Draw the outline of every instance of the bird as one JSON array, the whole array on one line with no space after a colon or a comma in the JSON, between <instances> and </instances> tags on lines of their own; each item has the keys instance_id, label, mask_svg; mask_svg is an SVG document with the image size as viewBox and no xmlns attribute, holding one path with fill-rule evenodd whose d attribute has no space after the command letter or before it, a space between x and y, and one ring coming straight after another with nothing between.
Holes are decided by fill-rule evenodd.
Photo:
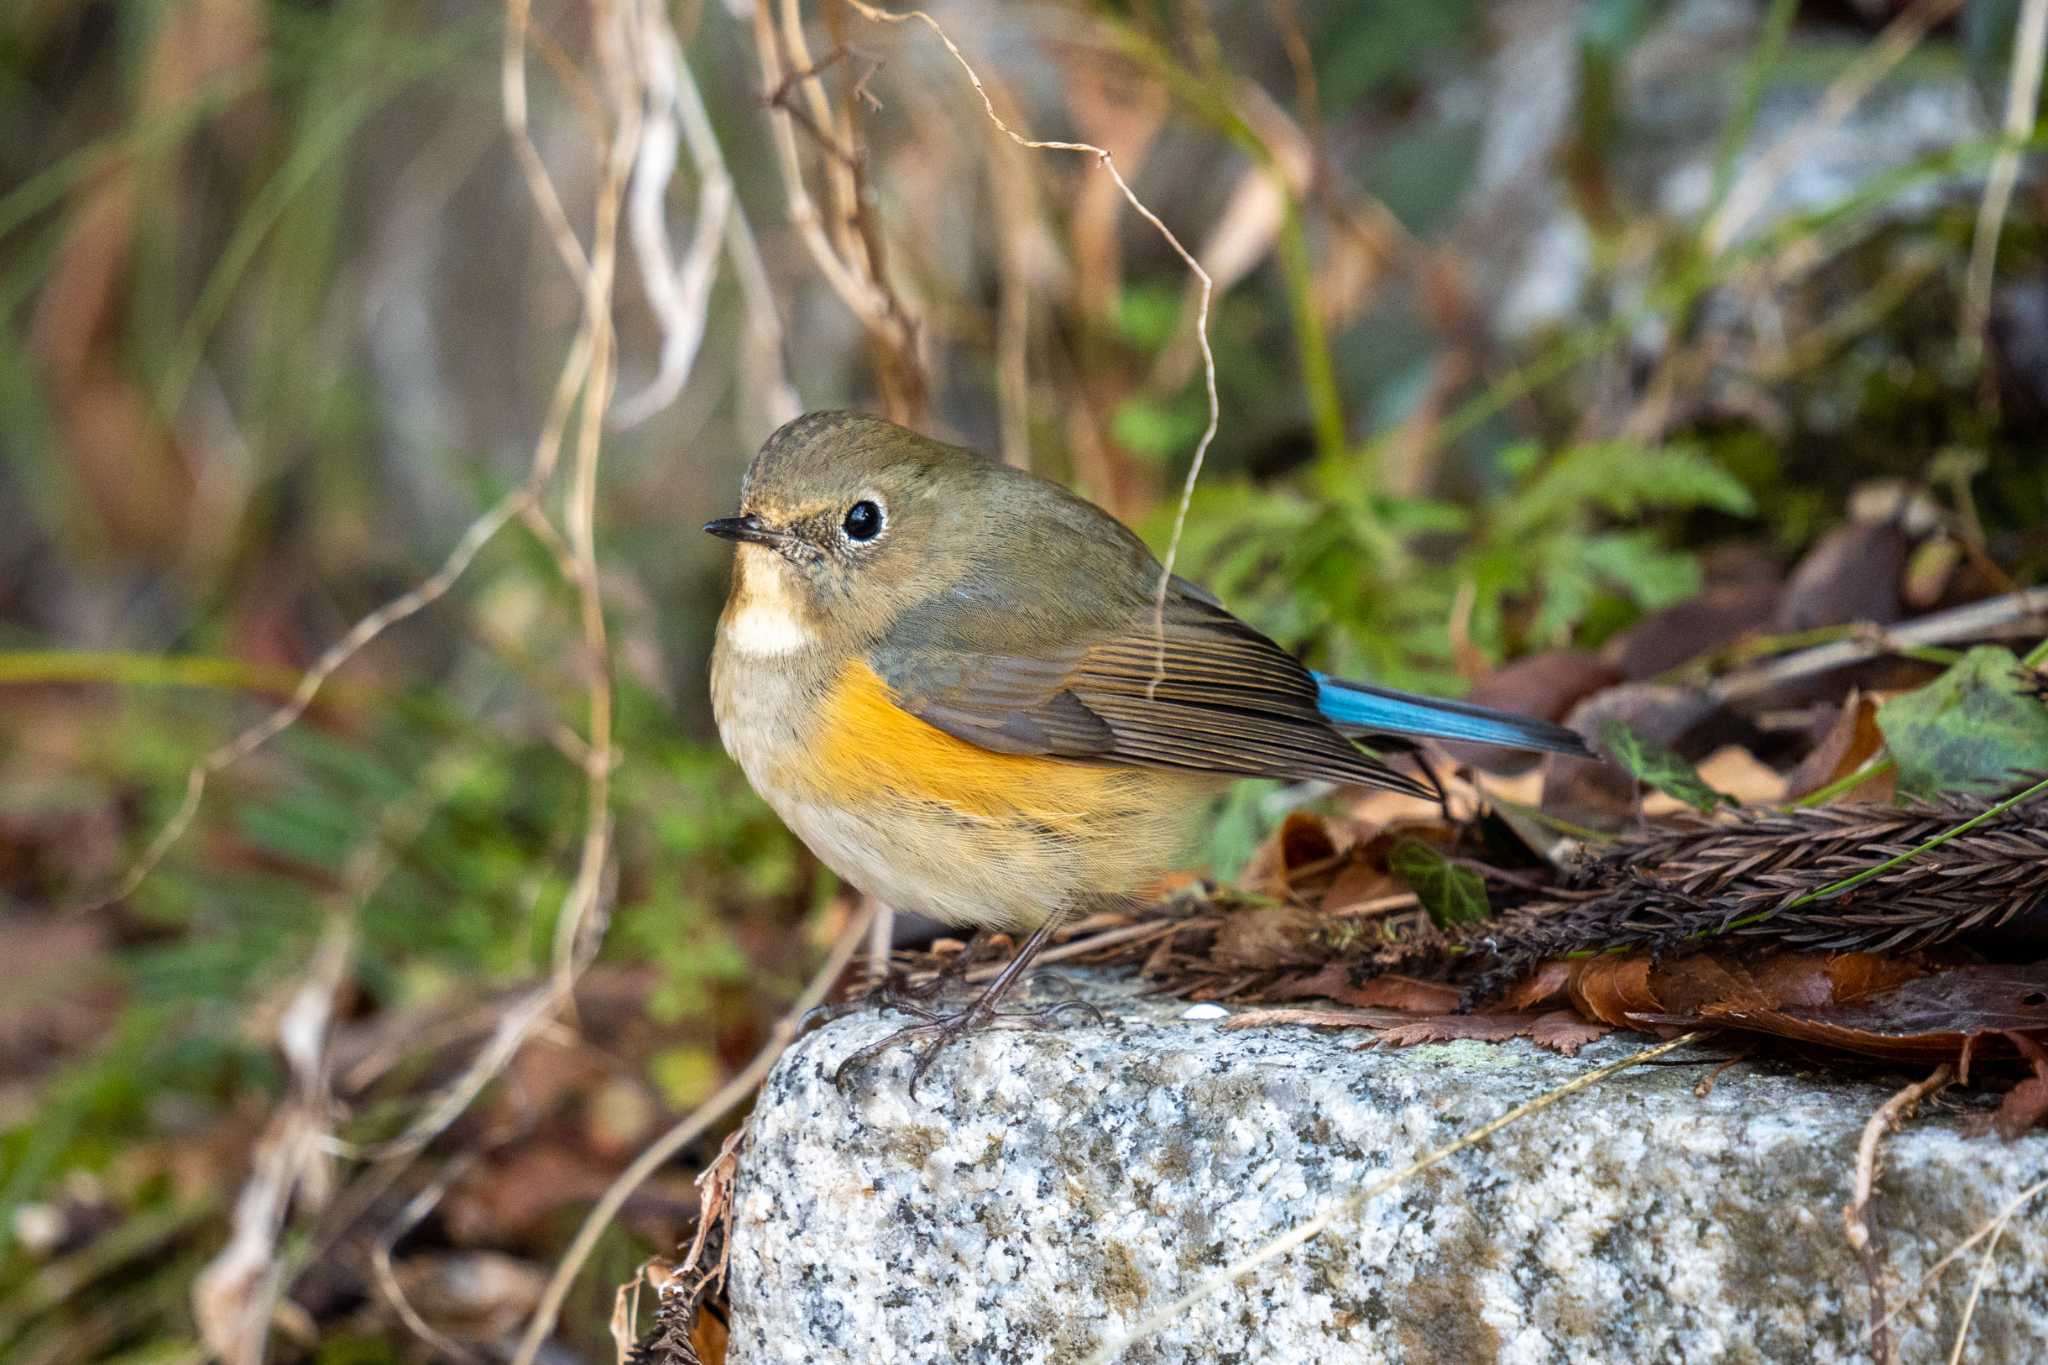
<instances>
[{"instance_id":1,"label":"bird","mask_svg":"<svg viewBox=\"0 0 2048 1365\"><path fill-rule=\"evenodd\" d=\"M1192 581L1168 573L1138 536L1107 512L1051 480L861 412L819 411L799 416L772 433L744 473L737 514L708 522L703 530L736 544L729 595L718 623L709 680L720 739L760 796L827 867L870 898L955 926L1025 935L1013 958L978 997L958 1012L913 1009L921 1020L848 1057L838 1076L902 1043L917 1049L912 1089L944 1045L999 1018L998 1005L1064 919L1131 902L1187 851L1211 796L1241 778L1311 780L1430 794L1378 752L1432 738L1593 757L1577 733L1547 721L1315 673Z\"/></svg>"}]
</instances>

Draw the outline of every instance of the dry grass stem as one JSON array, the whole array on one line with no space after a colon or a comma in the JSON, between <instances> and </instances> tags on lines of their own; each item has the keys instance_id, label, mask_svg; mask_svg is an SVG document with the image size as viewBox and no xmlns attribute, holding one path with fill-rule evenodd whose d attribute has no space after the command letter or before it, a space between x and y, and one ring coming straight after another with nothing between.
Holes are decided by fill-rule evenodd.
<instances>
[{"instance_id":1,"label":"dry grass stem","mask_svg":"<svg viewBox=\"0 0 2048 1365\"><path fill-rule=\"evenodd\" d=\"M463 1362L467 1365L480 1359L476 1352L446 1336L422 1318L405 1293L394 1268L393 1253L396 1243L427 1217L474 1160L474 1153L464 1152L450 1159L439 1176L412 1198L394 1221L377 1237L371 1249L370 1261L374 1283L383 1300L404 1325L436 1353L436 1358Z\"/></svg>"},{"instance_id":2,"label":"dry grass stem","mask_svg":"<svg viewBox=\"0 0 2048 1365\"><path fill-rule=\"evenodd\" d=\"M954 41L931 15L922 10L899 12L884 10L859 0L845 2L871 22L896 24L917 20L936 36L969 80L982 103L987 117L1013 144L1028 150L1075 152L1093 156L1110 177L1128 205L1155 230L1201 284L1196 326L1202 358L1208 419L1196 445L1180 495L1156 591L1155 632L1160 642L1153 689L1164 681L1164 611L1192 497L1210 447L1221 423L1215 360L1208 331L1214 285L1209 273L1164 222L1135 194L1106 148L1091 143L1031 139L1020 133L1001 117L986 85Z\"/></svg>"},{"instance_id":3,"label":"dry grass stem","mask_svg":"<svg viewBox=\"0 0 2048 1365\"><path fill-rule=\"evenodd\" d=\"M604 417L613 392L616 336L610 314L623 190L639 152L644 97L631 56L633 44L623 11L612 3L599 3L591 10L594 44L617 120L607 141L596 201L590 271L584 281L584 330L590 335L592 355L566 501L566 529L577 572L574 577L587 671L587 745L585 823L576 877L556 920L554 951L555 992L568 1003L581 965L594 956L603 920L597 913L609 850L613 702L609 652L595 542L596 487Z\"/></svg>"},{"instance_id":4,"label":"dry grass stem","mask_svg":"<svg viewBox=\"0 0 2048 1365\"><path fill-rule=\"evenodd\" d=\"M751 372L742 399L759 403L767 428L777 427L799 415L802 406L789 379L783 357L784 331L773 287L744 207L735 200L725 216L725 236L746 316L746 362ZM679 61L676 68L676 107L684 142L703 185L718 179L730 185L731 177L699 88L687 62Z\"/></svg>"},{"instance_id":5,"label":"dry grass stem","mask_svg":"<svg viewBox=\"0 0 2048 1365\"><path fill-rule=\"evenodd\" d=\"M1891 1359L1883 1283L1884 1269L1867 1217L1875 1191L1880 1140L1887 1132L1895 1131L1923 1099L1947 1086L1953 1069L1945 1062L1925 1079L1908 1085L1889 1097L1867 1120L1859 1142L1853 1198L1844 1208L1845 1237L1863 1265L1871 1289L1870 1336L1873 1357L1882 1365Z\"/></svg>"},{"instance_id":6,"label":"dry grass stem","mask_svg":"<svg viewBox=\"0 0 2048 1365\"><path fill-rule=\"evenodd\" d=\"M2002 1213L1991 1225L1989 1237L1965 1302L1949 1359L1949 1365L1960 1365L1967 1342L1975 1310L1990 1273L1998 1243L2009 1221L2009 1215Z\"/></svg>"},{"instance_id":7,"label":"dry grass stem","mask_svg":"<svg viewBox=\"0 0 2048 1365\"><path fill-rule=\"evenodd\" d=\"M644 390L616 406L612 422L621 429L634 426L672 404L686 383L703 341L718 258L734 198L734 185L720 163L700 164L696 219L680 269L671 255L666 219L666 194L677 164L680 141L681 47L661 0L627 0L638 37L633 50L648 109L630 185L629 226L646 296L663 335L658 373Z\"/></svg>"},{"instance_id":8,"label":"dry grass stem","mask_svg":"<svg viewBox=\"0 0 2048 1365\"><path fill-rule=\"evenodd\" d=\"M1086 1358L1089 1365L1106 1365L1241 1277L1313 1240L1341 1219L1353 1217L1375 1199L1452 1156L1485 1141L1499 1131L1633 1067L1650 1062L1697 1041L1703 1034L1691 1031L1586 1072L1417 1157L1409 1163L1340 1200L1337 1204L1201 1281L1195 1289L1141 1319L1127 1336L1107 1342Z\"/></svg>"},{"instance_id":9,"label":"dry grass stem","mask_svg":"<svg viewBox=\"0 0 2048 1365\"><path fill-rule=\"evenodd\" d=\"M1758 667L1726 675L1710 684L1707 692L1718 703L1737 703L1774 690L1785 684L1905 650L1968 641L2001 631L2048 621L2048 588L2034 588L1964 605L1855 638L1841 640L1781 656Z\"/></svg>"},{"instance_id":10,"label":"dry grass stem","mask_svg":"<svg viewBox=\"0 0 2048 1365\"><path fill-rule=\"evenodd\" d=\"M506 0L507 21L501 81L505 123L536 204L563 261L586 287L584 323L567 351L526 479L470 522L436 571L409 590L362 617L320 655L283 704L208 753L188 770L181 802L110 891L78 908L80 914L100 909L131 897L191 827L212 778L250 756L303 717L334 674L386 631L438 601L461 579L482 549L513 519L530 516L554 474L571 412L588 379L599 376L599 345L609 348L609 267L601 298L589 287L596 273L562 210L560 199L528 134L526 116L525 45L530 15L527 0ZM618 191L624 169L599 192L600 229L607 218L615 229ZM591 747L609 761L608 744ZM594 555L590 575L594 591Z\"/></svg>"},{"instance_id":11,"label":"dry grass stem","mask_svg":"<svg viewBox=\"0 0 2048 1365\"><path fill-rule=\"evenodd\" d=\"M1881 1322L1873 1325L1871 1331L1887 1325L1914 1302L1918 1300L1944 1272L1979 1242L2001 1232L2010 1219L2048 1188L2048 1178L2026 1187L2011 1199L1994 1215L1961 1241L1925 1272L1913 1289L1896 1305L1890 1308Z\"/></svg>"},{"instance_id":12,"label":"dry grass stem","mask_svg":"<svg viewBox=\"0 0 2048 1365\"><path fill-rule=\"evenodd\" d=\"M317 1211L332 1190L334 1106L327 1044L353 961L360 912L383 885L395 865L396 851L414 841L469 767L447 761L430 766L428 779L388 812L346 858L337 888L326 900L326 926L304 974L279 1016L275 1035L291 1081L290 1091L272 1116L236 1204L230 1238L193 1281L193 1314L208 1348L231 1365L262 1362L274 1312L300 1262L280 1253L279 1243L295 1203Z\"/></svg>"},{"instance_id":13,"label":"dry grass stem","mask_svg":"<svg viewBox=\"0 0 2048 1365\"><path fill-rule=\"evenodd\" d=\"M1917 47L1931 29L1957 10L1963 0L1916 0L1880 33L1867 50L1826 88L1813 114L1781 137L1742 172L1703 229L1702 242L1707 255L1715 258L1727 250L1816 140L1845 122L1871 91Z\"/></svg>"},{"instance_id":14,"label":"dry grass stem","mask_svg":"<svg viewBox=\"0 0 2048 1365\"><path fill-rule=\"evenodd\" d=\"M805 1016L823 1000L865 942L874 904L869 901L843 933L797 1000L776 1024L764 1046L721 1089L646 1148L612 1183L586 1216L573 1241L558 1262L513 1357L513 1365L532 1365L553 1329L570 1288L595 1245L632 1193L687 1145L752 1096L785 1048L795 1039Z\"/></svg>"},{"instance_id":15,"label":"dry grass stem","mask_svg":"<svg viewBox=\"0 0 2048 1365\"><path fill-rule=\"evenodd\" d=\"M1976 219L1959 324L1959 344L1966 357L1973 362L1981 355L1989 319L1996 257L1999 241L2019 171L2022 145L2035 126L2042 79L2044 53L2048 53L2048 0L2024 0L2015 31L2002 132L2005 140L1992 161Z\"/></svg>"},{"instance_id":16,"label":"dry grass stem","mask_svg":"<svg viewBox=\"0 0 2048 1365\"><path fill-rule=\"evenodd\" d=\"M875 345L875 371L891 418L911 423L921 418L927 391L916 325L881 272L879 240L861 195L850 126L841 127L823 93L793 4L786 5L780 31L770 7L774 0L755 0L754 34L773 139L792 223L823 278L859 320ZM796 131L800 121L816 136L840 209L829 221L822 216L807 186ZM794 70L784 71L783 45L789 44ZM865 224L868 230L854 237L849 230Z\"/></svg>"}]
</instances>

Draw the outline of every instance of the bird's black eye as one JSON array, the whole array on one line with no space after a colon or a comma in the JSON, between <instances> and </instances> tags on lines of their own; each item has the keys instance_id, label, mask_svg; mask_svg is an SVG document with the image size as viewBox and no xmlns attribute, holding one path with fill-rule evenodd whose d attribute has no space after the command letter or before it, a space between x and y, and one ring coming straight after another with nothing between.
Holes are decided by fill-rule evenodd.
<instances>
[{"instance_id":1,"label":"bird's black eye","mask_svg":"<svg viewBox=\"0 0 2048 1365\"><path fill-rule=\"evenodd\" d=\"M880 533L883 525L882 509L874 501L863 499L852 506L846 514L841 527L851 541L862 542L871 540Z\"/></svg>"}]
</instances>

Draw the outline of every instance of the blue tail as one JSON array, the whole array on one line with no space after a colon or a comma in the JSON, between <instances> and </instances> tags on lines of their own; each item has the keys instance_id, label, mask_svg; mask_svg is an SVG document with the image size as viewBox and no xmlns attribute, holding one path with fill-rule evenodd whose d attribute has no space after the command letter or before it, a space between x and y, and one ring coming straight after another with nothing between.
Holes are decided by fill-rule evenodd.
<instances>
[{"instance_id":1,"label":"blue tail","mask_svg":"<svg viewBox=\"0 0 2048 1365\"><path fill-rule=\"evenodd\" d=\"M1541 750L1588 758L1595 757L1577 732L1549 722L1461 702L1413 695L1340 680L1315 672L1319 687L1318 710L1339 728L1373 733L1477 742L1521 750Z\"/></svg>"}]
</instances>

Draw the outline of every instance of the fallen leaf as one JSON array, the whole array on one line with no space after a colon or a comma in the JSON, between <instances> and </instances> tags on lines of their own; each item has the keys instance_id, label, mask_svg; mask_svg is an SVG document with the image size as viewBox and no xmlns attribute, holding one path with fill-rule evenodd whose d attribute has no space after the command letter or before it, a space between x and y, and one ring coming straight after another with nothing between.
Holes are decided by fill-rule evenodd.
<instances>
[{"instance_id":1,"label":"fallen leaf","mask_svg":"<svg viewBox=\"0 0 2048 1365\"><path fill-rule=\"evenodd\" d=\"M2023 1080L2007 1093L1993 1117L1993 1127L2005 1141L2013 1141L2048 1118L2048 1080L2038 1075Z\"/></svg>"},{"instance_id":2,"label":"fallen leaf","mask_svg":"<svg viewBox=\"0 0 2048 1365\"><path fill-rule=\"evenodd\" d=\"M1313 940L1320 921L1313 912L1293 906L1239 908L1223 917L1209 956L1218 965L1230 968L1259 970L1318 963L1326 954Z\"/></svg>"},{"instance_id":3,"label":"fallen leaf","mask_svg":"<svg viewBox=\"0 0 2048 1365\"><path fill-rule=\"evenodd\" d=\"M1637 1027L1636 1015L1662 1008L1647 986L1651 962L1645 953L1602 957L1577 961L1567 990L1576 1010L1583 1016L1618 1027Z\"/></svg>"},{"instance_id":4,"label":"fallen leaf","mask_svg":"<svg viewBox=\"0 0 2048 1365\"><path fill-rule=\"evenodd\" d=\"M1296 890L1294 882L1306 869L1329 870L1340 852L1338 841L1323 816L1311 812L1296 810L1289 813L1275 834L1256 850L1239 876L1243 884L1260 888L1276 896L1287 896Z\"/></svg>"},{"instance_id":5,"label":"fallen leaf","mask_svg":"<svg viewBox=\"0 0 2048 1365\"><path fill-rule=\"evenodd\" d=\"M2048 706L2034 696L2027 672L2010 649L1985 644L1970 650L1963 659L1926 686L1890 699L1878 708L1877 722L1898 765L1898 788L1902 794L1927 800L1955 793L1981 794L2011 785L2016 777L2048 769Z\"/></svg>"},{"instance_id":6,"label":"fallen leaf","mask_svg":"<svg viewBox=\"0 0 2048 1365\"><path fill-rule=\"evenodd\" d=\"M1586 1044L1598 1040L1612 1030L1608 1026L1586 1020L1571 1010L1554 1010L1537 1015L1528 1035L1535 1044L1568 1056L1574 1056Z\"/></svg>"},{"instance_id":7,"label":"fallen leaf","mask_svg":"<svg viewBox=\"0 0 2048 1365\"><path fill-rule=\"evenodd\" d=\"M1630 681L1652 679L1713 651L1723 649L1755 631L1772 616L1780 590L1775 580L1713 588L1653 613L1609 641L1601 653L1601 660Z\"/></svg>"},{"instance_id":8,"label":"fallen leaf","mask_svg":"<svg viewBox=\"0 0 2048 1365\"><path fill-rule=\"evenodd\" d=\"M1320 908L1325 915L1336 914L1351 908L1387 898L1402 891L1400 884L1387 872L1363 859L1355 858L1342 866L1323 895Z\"/></svg>"},{"instance_id":9,"label":"fallen leaf","mask_svg":"<svg viewBox=\"0 0 2048 1365\"><path fill-rule=\"evenodd\" d=\"M1730 744L1715 750L1696 766L1698 776L1708 787L1729 797L1733 803L1743 805L1775 805L1785 800L1785 778L1742 745ZM1645 800L1642 811L1647 818L1670 813L1687 805L1674 797L1658 793Z\"/></svg>"},{"instance_id":10,"label":"fallen leaf","mask_svg":"<svg viewBox=\"0 0 2048 1365\"><path fill-rule=\"evenodd\" d=\"M1512 1010L1525 1010L1565 994L1573 976L1574 964L1564 960L1554 960L1543 964L1504 993L1500 1002L1503 1007Z\"/></svg>"},{"instance_id":11,"label":"fallen leaf","mask_svg":"<svg viewBox=\"0 0 2048 1365\"><path fill-rule=\"evenodd\" d=\"M1499 1042L1526 1036L1539 1045L1567 1056L1575 1055L1587 1043L1594 1041L1611 1031L1607 1025L1587 1021L1567 1009L1540 1013L1447 1014L1384 1027L1374 1042L1390 1047L1465 1040Z\"/></svg>"},{"instance_id":12,"label":"fallen leaf","mask_svg":"<svg viewBox=\"0 0 2048 1365\"><path fill-rule=\"evenodd\" d=\"M1606 690L1574 709L1567 723L1583 735L1601 735L1611 722L1620 722L1637 735L1670 748L1682 758L1704 754L1720 744L1742 741L1747 726L1704 693L1685 688L1633 683ZM1541 809L1546 814L1571 823L1603 830L1619 830L1636 821L1639 783L1619 765L1547 755Z\"/></svg>"},{"instance_id":13,"label":"fallen leaf","mask_svg":"<svg viewBox=\"0 0 2048 1365\"><path fill-rule=\"evenodd\" d=\"M1399 975L1388 974L1374 977L1351 990L1346 1003L1413 1013L1436 1014L1454 1012L1462 1002L1460 989L1444 983L1423 981Z\"/></svg>"},{"instance_id":14,"label":"fallen leaf","mask_svg":"<svg viewBox=\"0 0 2048 1365\"><path fill-rule=\"evenodd\" d=\"M1396 1011L1377 1011L1299 1008L1275 1008L1245 1011L1223 1022L1219 1027L1226 1031L1279 1026L1348 1027L1382 1027L1404 1021L1412 1017Z\"/></svg>"},{"instance_id":15,"label":"fallen leaf","mask_svg":"<svg viewBox=\"0 0 2048 1365\"><path fill-rule=\"evenodd\" d=\"M1785 782L1785 799L1797 800L1836 783L1860 769L1881 751L1885 741L1877 723L1877 702L1868 695L1853 689L1816 745ZM1889 773L1853 788L1853 796L1858 801L1883 802L1891 798Z\"/></svg>"},{"instance_id":16,"label":"fallen leaf","mask_svg":"<svg viewBox=\"0 0 2048 1365\"><path fill-rule=\"evenodd\" d=\"M1829 953L1783 951L1752 958L1724 952L1696 953L1655 964L1645 982L1646 994L1660 1002L1660 1013L1667 1016L1707 1016L1717 1011L1736 1010L1818 1009L1848 1004L1925 975L1924 969L1909 960L1875 953Z\"/></svg>"},{"instance_id":17,"label":"fallen leaf","mask_svg":"<svg viewBox=\"0 0 2048 1365\"><path fill-rule=\"evenodd\" d=\"M1278 834L1281 878L1288 881L1305 869L1328 866L1339 854L1339 846L1326 820L1309 812L1297 810L1286 815Z\"/></svg>"},{"instance_id":18,"label":"fallen leaf","mask_svg":"<svg viewBox=\"0 0 2048 1365\"><path fill-rule=\"evenodd\" d=\"M1602 728L1602 745L1609 758L1637 781L1679 801L1702 814L1710 814L1722 806L1736 804L1734 798L1708 785L1693 767L1668 746L1637 732L1621 721L1612 721Z\"/></svg>"},{"instance_id":19,"label":"fallen leaf","mask_svg":"<svg viewBox=\"0 0 2048 1365\"><path fill-rule=\"evenodd\" d=\"M1390 870L1414 891L1434 923L1443 928L1482 922L1491 914L1483 880L1477 873L1454 863L1439 850L1417 839L1398 842L1389 856Z\"/></svg>"},{"instance_id":20,"label":"fallen leaf","mask_svg":"<svg viewBox=\"0 0 2048 1365\"><path fill-rule=\"evenodd\" d=\"M1773 622L1774 630L1787 633L1855 622L1889 624L1900 619L1904 611L1900 596L1901 582L1913 539L1893 520L1848 523L1822 536L1790 575Z\"/></svg>"},{"instance_id":21,"label":"fallen leaf","mask_svg":"<svg viewBox=\"0 0 2048 1365\"><path fill-rule=\"evenodd\" d=\"M1923 976L1845 1004L1820 1008L1788 1007L1780 1009L1742 1005L1711 1005L1692 1015L1645 1009L1636 1016L1639 1021L1682 1026L1710 1022L1889 1059L1952 1060L1968 1039L2009 1033L2048 1035L2048 962L2023 966L1970 965Z\"/></svg>"}]
</instances>

